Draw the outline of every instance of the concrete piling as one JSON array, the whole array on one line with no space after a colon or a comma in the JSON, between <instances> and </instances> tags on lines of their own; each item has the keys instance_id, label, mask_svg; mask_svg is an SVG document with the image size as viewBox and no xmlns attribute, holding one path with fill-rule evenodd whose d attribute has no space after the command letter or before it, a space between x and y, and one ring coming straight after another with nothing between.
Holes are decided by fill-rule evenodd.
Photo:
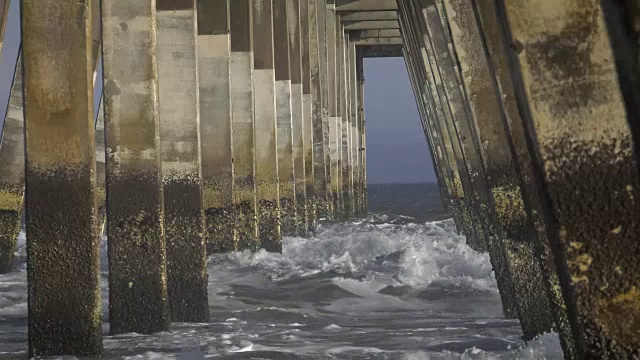
<instances>
[{"instance_id":1,"label":"concrete piling","mask_svg":"<svg viewBox=\"0 0 640 360\"><path fill-rule=\"evenodd\" d=\"M291 87L292 130L295 188L297 231L296 235L305 236L307 232L307 210L304 151L304 122L303 95L302 72L302 63L300 7L300 0L287 0L287 16L289 47Z\"/></svg>"},{"instance_id":2,"label":"concrete piling","mask_svg":"<svg viewBox=\"0 0 640 360\"><path fill-rule=\"evenodd\" d=\"M24 132L22 62L18 55L16 63L7 112L0 137L0 263L0 274L7 273L11 271L22 216L25 174Z\"/></svg>"},{"instance_id":3,"label":"concrete piling","mask_svg":"<svg viewBox=\"0 0 640 360\"><path fill-rule=\"evenodd\" d=\"M332 203L332 218L337 219L341 218L340 209L340 194L339 179L341 173L339 159L340 153L338 148L339 144L339 130L340 120L338 114L339 109L338 98L339 89L338 84L338 66L337 59L338 53L337 30L335 4L331 3L326 3L326 33L327 63L328 111L328 134L329 144L331 197Z\"/></svg>"},{"instance_id":4,"label":"concrete piling","mask_svg":"<svg viewBox=\"0 0 640 360\"><path fill-rule=\"evenodd\" d=\"M351 191L351 207L352 215L359 216L358 210L360 202L358 196L359 190L358 181L359 162L357 154L358 122L358 105L357 92L356 69L356 46L354 41L349 41L347 63L349 71L349 79L348 77L349 89L348 97L349 99L349 115L350 119L349 124L350 128L349 147L349 153L352 164L350 171Z\"/></svg>"},{"instance_id":5,"label":"concrete piling","mask_svg":"<svg viewBox=\"0 0 640 360\"><path fill-rule=\"evenodd\" d=\"M436 52L443 52L454 47L456 56L452 61L460 63L462 83L467 96L469 108L468 119L475 127L479 143L483 144L477 153L482 156L485 176L490 193L489 200L490 208L494 213L490 221L496 225L496 233L502 242L514 287L519 319L526 341L551 330L552 321L545 283L543 278L541 265L535 254L534 243L538 241L530 218L525 209L516 166L508 145L507 134L502 123L502 115L499 101L488 71L488 65L482 49L477 26L470 3L458 0L437 0L438 8L426 8L427 27L431 33ZM443 74L447 77L447 59L442 56ZM449 32L448 21L452 26ZM448 6L446 13L443 5ZM449 89L452 94L456 89Z\"/></svg>"},{"instance_id":6,"label":"concrete piling","mask_svg":"<svg viewBox=\"0 0 640 360\"><path fill-rule=\"evenodd\" d=\"M348 58L349 36L348 32L344 31L344 24L340 32L341 39L340 58L341 76L340 80L341 86L341 93L340 104L342 116L341 147L342 156L341 179L342 183L341 192L342 196L343 216L347 218L352 216L352 160L350 151L351 121L349 94L350 90L349 85L349 76L350 68L348 65Z\"/></svg>"},{"instance_id":7,"label":"concrete piling","mask_svg":"<svg viewBox=\"0 0 640 360\"><path fill-rule=\"evenodd\" d=\"M550 4L543 1L512 1L498 4L499 16L509 49L509 62L517 100L533 161L536 184L542 190L545 224L554 255L574 337L578 358L628 358L637 356L640 345L638 271L640 249L638 241L639 186L637 164L634 159L633 144L615 65L615 61L599 1L567 1Z\"/></svg>"},{"instance_id":8,"label":"concrete piling","mask_svg":"<svg viewBox=\"0 0 640 360\"><path fill-rule=\"evenodd\" d=\"M27 241L28 317L29 357L63 355L100 356L102 352L102 333L100 315L100 299L95 167L93 92L92 82L94 66L91 51L91 35L92 21L89 1L56 1L23 2L21 11L24 72L24 90L26 149L26 219ZM17 200L7 197L10 203L16 204Z\"/></svg>"},{"instance_id":9,"label":"concrete piling","mask_svg":"<svg viewBox=\"0 0 640 360\"><path fill-rule=\"evenodd\" d=\"M197 36L196 21L196 5L194 0L177 3L171 0L156 0L157 32L157 55L159 86L159 102L161 137L161 153L165 217L164 222L166 250L168 298L171 320L182 322L203 322L208 320L208 299L207 292L208 278L206 266L206 246L204 238L205 225L203 207L203 192L201 170L200 128L199 109L199 89L197 67L196 40Z\"/></svg>"},{"instance_id":10,"label":"concrete piling","mask_svg":"<svg viewBox=\"0 0 640 360\"><path fill-rule=\"evenodd\" d=\"M233 163L234 167L233 188L235 212L235 234L236 250L250 249L255 251L259 247L256 213L255 156L254 124L253 73L254 62L253 49L253 17L252 0L232 0L230 4L230 22L231 44L230 67L230 79Z\"/></svg>"},{"instance_id":11,"label":"concrete piling","mask_svg":"<svg viewBox=\"0 0 640 360\"><path fill-rule=\"evenodd\" d=\"M336 198L336 219L341 220L345 218L344 184L343 163L346 163L346 152L343 152L343 142L346 141L346 134L343 134L344 121L343 120L346 114L344 114L344 88L345 84L344 79L344 32L340 13L335 10L335 30L336 48L335 53L336 57L335 64L335 72L336 90L335 94L336 118L336 140L337 154L336 177L337 181L336 188L337 197Z\"/></svg>"},{"instance_id":12,"label":"concrete piling","mask_svg":"<svg viewBox=\"0 0 640 360\"><path fill-rule=\"evenodd\" d=\"M152 0L135 0L124 3L117 0L102 0L104 82L104 108L106 135L107 169L107 227L109 262L109 314L110 330L112 334L132 332L147 334L168 329L170 321L167 295L166 258L164 232L164 209L161 166L158 85L156 45L156 2Z\"/></svg>"},{"instance_id":13,"label":"concrete piling","mask_svg":"<svg viewBox=\"0 0 640 360\"><path fill-rule=\"evenodd\" d=\"M451 208L454 212L454 219L458 218L457 222L463 229L469 240L475 240L477 245L484 243L489 252L502 301L503 311L506 317L512 318L518 316L512 280L501 242L492 240L490 222L487 218L478 219L477 215L488 213L486 184L481 176L482 169L468 121L464 113L463 103L458 93L452 92L459 97L451 104L446 89L456 89L452 84L444 82L436 61L435 51L421 10L413 10L413 5L417 9L423 9L420 4L409 2L402 4L403 16L408 20L405 27L414 37L413 47L416 59L416 69L424 69L423 81L426 87L425 92L428 96L427 104L435 118L443 121L432 121L432 133L436 133L441 142L451 181L450 193L452 198ZM471 195L473 184L474 195L479 197L467 203L463 202L467 194ZM466 145L466 159L462 158L461 137ZM447 68L450 82L455 80L451 73L451 63ZM470 211L474 209L473 205L478 207L472 219ZM446 56L449 51L441 50L440 54ZM456 131L462 131L463 136L459 137ZM440 24L437 17L435 24ZM456 108L453 113L451 105ZM468 179L470 173L474 175ZM431 8L436 4L431 3Z\"/></svg>"},{"instance_id":14,"label":"concrete piling","mask_svg":"<svg viewBox=\"0 0 640 360\"><path fill-rule=\"evenodd\" d=\"M316 194L314 174L314 142L313 113L313 99L311 87L311 62L310 57L311 47L309 10L310 12L310 1L315 4L315 0L300 0L300 24L302 75L303 101L303 150L304 172L306 203L306 227L305 236L315 232L316 224Z\"/></svg>"},{"instance_id":15,"label":"concrete piling","mask_svg":"<svg viewBox=\"0 0 640 360\"><path fill-rule=\"evenodd\" d=\"M358 132L359 136L358 141L358 152L360 167L360 195L360 210L361 216L367 216L367 203L368 193L367 186L366 151L366 131L364 105L364 63L362 55L358 51L356 55L357 85L357 94L359 106L358 111Z\"/></svg>"},{"instance_id":16,"label":"concrete piling","mask_svg":"<svg viewBox=\"0 0 640 360\"><path fill-rule=\"evenodd\" d=\"M542 194L535 183L531 155L528 148L524 127L518 110L509 69L507 51L502 40L500 26L495 9L495 5L491 2L476 2L473 7L473 13L469 15L469 9L464 9L464 15L468 21L472 21L474 14L480 31L481 42L480 46L489 61L488 69L502 107L502 122L509 135L507 139L517 166L526 211L530 217L534 227L537 239L533 244L537 256L540 260L543 277L545 281L555 330L559 335L565 358L570 359L578 358L575 352L575 344L568 320L566 305L561 293L558 274L544 224L542 204ZM475 56L482 56L476 52Z\"/></svg>"},{"instance_id":17,"label":"concrete piling","mask_svg":"<svg viewBox=\"0 0 640 360\"><path fill-rule=\"evenodd\" d=\"M310 39L309 51L310 83L312 100L311 129L312 133L313 159L314 197L316 220L327 217L327 179L325 159L326 155L323 127L323 122L326 117L325 115L326 110L323 106L323 98L324 78L322 74L322 69L326 67L326 63L322 57L324 43L321 39L321 34L323 31L321 17L324 12L324 3L319 4L319 0L308 0L309 37Z\"/></svg>"},{"instance_id":18,"label":"concrete piling","mask_svg":"<svg viewBox=\"0 0 640 360\"><path fill-rule=\"evenodd\" d=\"M279 145L277 149L280 197L280 206L282 229L283 235L291 236L297 234L295 178L294 168L293 145L292 118L291 91L291 80L289 46L287 0L273 0L274 46L276 89L277 140Z\"/></svg>"},{"instance_id":19,"label":"concrete piling","mask_svg":"<svg viewBox=\"0 0 640 360\"><path fill-rule=\"evenodd\" d=\"M197 43L201 146L204 206L206 229L207 253L233 251L235 247L234 234L235 221L234 217L233 186L233 166L231 138L230 47L229 18L229 0L197 1L197 22L198 34Z\"/></svg>"},{"instance_id":20,"label":"concrete piling","mask_svg":"<svg viewBox=\"0 0 640 360\"><path fill-rule=\"evenodd\" d=\"M282 252L282 236L280 228L279 182L278 171L277 135L276 93L274 59L273 8L273 0L259 0L253 1L254 49L254 74L253 78L254 96L255 135L256 149L255 158L259 237L261 247L268 251L277 252Z\"/></svg>"},{"instance_id":21,"label":"concrete piling","mask_svg":"<svg viewBox=\"0 0 640 360\"><path fill-rule=\"evenodd\" d=\"M322 209L322 214L325 219L334 219L334 197L332 181L333 181L331 155L330 119L331 93L331 88L332 84L329 74L330 67L329 56L329 40L328 29L329 23L327 18L328 12L325 0L317 0L317 6L319 49L321 88L321 93L323 144L325 156L324 160L326 189L326 206Z\"/></svg>"}]
</instances>

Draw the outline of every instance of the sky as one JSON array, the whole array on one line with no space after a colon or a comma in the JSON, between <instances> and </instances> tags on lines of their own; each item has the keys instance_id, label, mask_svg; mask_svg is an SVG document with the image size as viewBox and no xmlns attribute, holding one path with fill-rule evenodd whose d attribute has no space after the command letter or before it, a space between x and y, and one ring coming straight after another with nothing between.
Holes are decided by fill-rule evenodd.
<instances>
[{"instance_id":1,"label":"sky","mask_svg":"<svg viewBox=\"0 0 640 360\"><path fill-rule=\"evenodd\" d=\"M368 182L373 184L388 183L436 182L433 165L418 112L417 106L403 58L367 58L364 63L365 97L364 105L365 109L367 152L367 172Z\"/></svg>"},{"instance_id":2,"label":"sky","mask_svg":"<svg viewBox=\"0 0 640 360\"><path fill-rule=\"evenodd\" d=\"M366 58L364 64L365 90L365 116L367 136L367 168L368 182L373 184L392 183L436 182L433 166L418 113L414 96L403 58ZM4 122L13 73L12 68L19 50L19 1L11 0L5 39L0 56L0 131ZM96 115L100 95L98 89L95 94ZM101 68L97 77L101 79Z\"/></svg>"}]
</instances>

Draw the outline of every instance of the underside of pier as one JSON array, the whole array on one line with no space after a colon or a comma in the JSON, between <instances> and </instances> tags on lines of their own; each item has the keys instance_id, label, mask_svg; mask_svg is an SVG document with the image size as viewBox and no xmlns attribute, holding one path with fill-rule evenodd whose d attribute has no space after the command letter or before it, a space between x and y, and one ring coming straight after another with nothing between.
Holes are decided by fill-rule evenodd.
<instances>
[{"instance_id":1,"label":"underside of pier","mask_svg":"<svg viewBox=\"0 0 640 360\"><path fill-rule=\"evenodd\" d=\"M98 239L108 237L109 277L109 320L111 334L167 331L173 322L206 322L208 318L207 255L215 252L258 251L282 252L282 236L312 237L319 223L365 217L367 213L366 127L364 112L364 58L404 57L430 153L443 204L471 249L489 254L506 318L518 318L525 341L551 331L558 332L566 359L640 357L640 177L635 154L640 140L637 4L633 1L561 0L59 0L0 0L0 51L11 2L20 2L21 47L11 61L10 97L0 131L0 273L9 272L23 215L26 211L29 356L72 355L99 356L102 348Z\"/></svg>"}]
</instances>

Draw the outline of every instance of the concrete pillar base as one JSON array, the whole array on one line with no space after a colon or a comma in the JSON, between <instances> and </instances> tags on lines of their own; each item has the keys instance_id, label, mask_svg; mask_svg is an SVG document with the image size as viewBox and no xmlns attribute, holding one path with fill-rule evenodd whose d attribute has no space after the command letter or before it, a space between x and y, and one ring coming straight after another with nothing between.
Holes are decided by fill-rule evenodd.
<instances>
[{"instance_id":1,"label":"concrete pillar base","mask_svg":"<svg viewBox=\"0 0 640 360\"><path fill-rule=\"evenodd\" d=\"M280 220L281 222L279 204L273 201L265 200L259 200L257 205L258 209L259 235L260 246L267 251L272 252L282 252L282 241L280 227Z\"/></svg>"},{"instance_id":2,"label":"concrete pillar base","mask_svg":"<svg viewBox=\"0 0 640 360\"><path fill-rule=\"evenodd\" d=\"M206 235L206 239L207 254L230 252L235 251L236 249L234 238L234 231L235 223L233 206L227 207L211 208L205 209Z\"/></svg>"},{"instance_id":3,"label":"concrete pillar base","mask_svg":"<svg viewBox=\"0 0 640 360\"><path fill-rule=\"evenodd\" d=\"M197 179L176 179L165 180L164 189L165 215L166 248L167 256L167 279L169 306L172 321L185 322L205 322L209 319L208 297L207 292L208 278L206 266L206 248L203 236L204 230L204 215L202 211L202 193L201 182Z\"/></svg>"}]
</instances>

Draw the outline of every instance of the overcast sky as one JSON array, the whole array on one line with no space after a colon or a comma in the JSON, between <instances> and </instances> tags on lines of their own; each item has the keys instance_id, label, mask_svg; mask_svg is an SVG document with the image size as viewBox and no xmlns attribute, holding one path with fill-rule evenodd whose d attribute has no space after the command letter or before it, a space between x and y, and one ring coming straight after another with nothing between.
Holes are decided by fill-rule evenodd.
<instances>
[{"instance_id":1,"label":"overcast sky","mask_svg":"<svg viewBox=\"0 0 640 360\"><path fill-rule=\"evenodd\" d=\"M365 116L367 127L367 167L369 183L393 183L434 182L435 178L429 152L421 125L413 93L403 58L373 58L365 60ZM0 56L0 130L4 120L13 73L9 64L14 64L18 52L19 42L19 1L11 0L5 39Z\"/></svg>"}]
</instances>

